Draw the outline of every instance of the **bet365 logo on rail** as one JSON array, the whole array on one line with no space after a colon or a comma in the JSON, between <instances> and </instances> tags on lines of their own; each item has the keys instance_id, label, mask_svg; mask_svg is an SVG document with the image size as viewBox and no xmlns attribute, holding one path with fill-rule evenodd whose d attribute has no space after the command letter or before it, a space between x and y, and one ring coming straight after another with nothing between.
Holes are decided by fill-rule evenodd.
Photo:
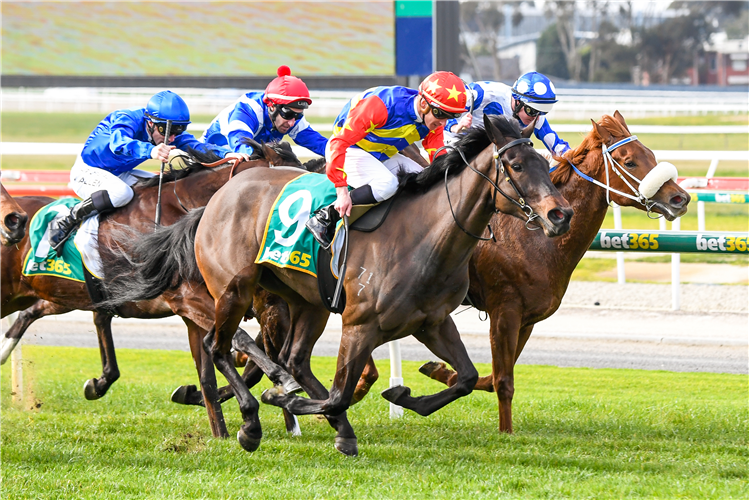
<instances>
[{"instance_id":1,"label":"bet365 logo on rail","mask_svg":"<svg viewBox=\"0 0 749 500\"><path fill-rule=\"evenodd\" d=\"M601 248L605 249L654 250L659 249L658 234L646 233L624 233L620 236L610 236L606 233L602 233L600 239Z\"/></svg>"},{"instance_id":2,"label":"bet365 logo on rail","mask_svg":"<svg viewBox=\"0 0 749 500\"><path fill-rule=\"evenodd\" d=\"M747 252L747 237L739 236L728 236L706 237L700 234L698 234L696 238L696 248L700 251L727 252Z\"/></svg>"}]
</instances>

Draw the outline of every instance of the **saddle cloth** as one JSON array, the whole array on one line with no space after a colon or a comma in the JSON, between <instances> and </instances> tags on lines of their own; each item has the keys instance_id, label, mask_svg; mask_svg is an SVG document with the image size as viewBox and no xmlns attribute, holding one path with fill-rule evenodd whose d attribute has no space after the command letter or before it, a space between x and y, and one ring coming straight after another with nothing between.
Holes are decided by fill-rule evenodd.
<instances>
[{"instance_id":1,"label":"saddle cloth","mask_svg":"<svg viewBox=\"0 0 749 500\"><path fill-rule=\"evenodd\" d=\"M69 197L60 199L44 207L33 216L29 229L30 249L24 260L22 274L26 276L45 275L81 282L85 281L83 266L95 277L103 276L98 250L98 230L99 224L98 217L91 217L86 220L77 231L74 237L67 240L63 247L62 256L56 256L49 243L49 225L53 220L65 217L70 214L70 209L78 203L79 199Z\"/></svg>"}]
</instances>

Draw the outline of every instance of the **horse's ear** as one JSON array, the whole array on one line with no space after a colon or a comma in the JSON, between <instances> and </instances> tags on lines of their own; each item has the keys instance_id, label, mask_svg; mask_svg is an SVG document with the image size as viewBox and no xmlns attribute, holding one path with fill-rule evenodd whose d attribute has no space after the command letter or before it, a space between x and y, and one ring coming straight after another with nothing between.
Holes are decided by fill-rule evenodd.
<instances>
[{"instance_id":1,"label":"horse's ear","mask_svg":"<svg viewBox=\"0 0 749 500\"><path fill-rule=\"evenodd\" d=\"M488 136L493 143L498 144L506 142L504 137L500 130L494 125L487 114L484 114L483 118L484 122L484 128Z\"/></svg>"},{"instance_id":2,"label":"horse's ear","mask_svg":"<svg viewBox=\"0 0 749 500\"><path fill-rule=\"evenodd\" d=\"M631 134L626 123L624 118L618 110L616 110L614 114L614 118L622 125L627 132Z\"/></svg>"},{"instance_id":3,"label":"horse's ear","mask_svg":"<svg viewBox=\"0 0 749 500\"><path fill-rule=\"evenodd\" d=\"M612 135L607 130L592 119L591 118L591 122L597 134L601 139L604 144L610 144L612 141Z\"/></svg>"},{"instance_id":4,"label":"horse's ear","mask_svg":"<svg viewBox=\"0 0 749 500\"><path fill-rule=\"evenodd\" d=\"M538 116L537 116L533 118L533 119L521 132L521 137L524 138L530 138L534 131L537 120L538 120Z\"/></svg>"},{"instance_id":5,"label":"horse's ear","mask_svg":"<svg viewBox=\"0 0 749 500\"><path fill-rule=\"evenodd\" d=\"M278 165L283 163L283 158L269 145L263 142L261 146L264 156L270 164L274 164Z\"/></svg>"}]
</instances>

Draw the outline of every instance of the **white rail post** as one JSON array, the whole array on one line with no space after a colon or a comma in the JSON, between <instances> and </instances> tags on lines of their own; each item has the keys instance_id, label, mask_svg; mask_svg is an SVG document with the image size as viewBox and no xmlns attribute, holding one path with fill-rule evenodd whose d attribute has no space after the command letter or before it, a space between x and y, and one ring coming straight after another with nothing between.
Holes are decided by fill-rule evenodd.
<instances>
[{"instance_id":1,"label":"white rail post","mask_svg":"<svg viewBox=\"0 0 749 500\"><path fill-rule=\"evenodd\" d=\"M624 259L624 252L616 252L617 270L617 276L618 284L625 284L626 282ZM622 230L621 207L617 204L612 202L615 229Z\"/></svg>"},{"instance_id":2,"label":"white rail post","mask_svg":"<svg viewBox=\"0 0 749 500\"><path fill-rule=\"evenodd\" d=\"M17 405L23 403L24 399L23 366L22 343L20 340L11 353L11 380L12 402ZM8 329L15 322L18 316L18 313L13 313L4 318L8 323Z\"/></svg>"},{"instance_id":3,"label":"white rail post","mask_svg":"<svg viewBox=\"0 0 749 500\"><path fill-rule=\"evenodd\" d=\"M706 231L705 226L705 202L699 200L697 204L698 222L698 230L702 232ZM707 173L705 177L708 179L713 178L719 162L717 158L713 158L710 165Z\"/></svg>"},{"instance_id":4,"label":"white rail post","mask_svg":"<svg viewBox=\"0 0 749 500\"><path fill-rule=\"evenodd\" d=\"M403 383L401 361L401 354L399 340L394 340L388 343L390 354L390 368L391 374L389 382L389 387L403 386ZM390 418L393 419L403 417L403 408L390 402Z\"/></svg>"},{"instance_id":5,"label":"white rail post","mask_svg":"<svg viewBox=\"0 0 749 500\"><path fill-rule=\"evenodd\" d=\"M672 253L672 310L676 311L680 309L680 253ZM672 231L680 231L680 218L676 218L672 223Z\"/></svg>"}]
</instances>

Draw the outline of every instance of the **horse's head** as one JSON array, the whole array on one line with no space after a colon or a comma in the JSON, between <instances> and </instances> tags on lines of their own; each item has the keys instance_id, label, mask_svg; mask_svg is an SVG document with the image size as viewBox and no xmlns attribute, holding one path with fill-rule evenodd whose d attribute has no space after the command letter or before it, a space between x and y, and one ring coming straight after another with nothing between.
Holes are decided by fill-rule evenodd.
<instances>
[{"instance_id":1,"label":"horse's head","mask_svg":"<svg viewBox=\"0 0 749 500\"><path fill-rule=\"evenodd\" d=\"M590 175L607 186L607 199L623 206L634 206L642 210L661 214L670 221L685 214L691 196L675 182L678 174L675 166L667 162L657 163L653 152L630 133L622 115L617 110L612 117L604 114L599 124L592 120L593 129L570 157L575 164L585 162L589 167ZM591 158L587 158L590 152L594 153Z\"/></svg>"},{"instance_id":2,"label":"horse's head","mask_svg":"<svg viewBox=\"0 0 749 500\"><path fill-rule=\"evenodd\" d=\"M26 224L28 220L28 215L17 203L0 183L0 241L2 245L9 246L16 244L23 239L26 233Z\"/></svg>"},{"instance_id":3,"label":"horse's head","mask_svg":"<svg viewBox=\"0 0 749 500\"><path fill-rule=\"evenodd\" d=\"M536 225L542 228L547 236L552 237L562 235L570 229L570 222L573 212L569 203L564 199L550 180L548 161L534 149L529 137L533 133L534 121L521 132L512 122L503 118L494 118L484 115L484 124L486 133L494 146L493 160L495 168L496 187L493 194L495 210L528 220L527 226Z\"/></svg>"}]
</instances>

